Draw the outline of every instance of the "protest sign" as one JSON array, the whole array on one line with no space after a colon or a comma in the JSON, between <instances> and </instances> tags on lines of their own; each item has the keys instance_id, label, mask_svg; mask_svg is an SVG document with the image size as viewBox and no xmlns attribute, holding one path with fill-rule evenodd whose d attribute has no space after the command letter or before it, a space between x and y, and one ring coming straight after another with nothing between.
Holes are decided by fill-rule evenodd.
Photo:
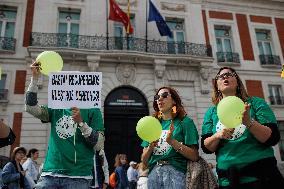
<instances>
[{"instance_id":1,"label":"protest sign","mask_svg":"<svg viewBox=\"0 0 284 189\"><path fill-rule=\"evenodd\" d=\"M54 72L49 75L48 96L48 107L55 109L63 109L67 108L76 107L83 109L92 108L101 108L101 99L102 77L102 72L87 72L69 71L67 72Z\"/></svg>"}]
</instances>

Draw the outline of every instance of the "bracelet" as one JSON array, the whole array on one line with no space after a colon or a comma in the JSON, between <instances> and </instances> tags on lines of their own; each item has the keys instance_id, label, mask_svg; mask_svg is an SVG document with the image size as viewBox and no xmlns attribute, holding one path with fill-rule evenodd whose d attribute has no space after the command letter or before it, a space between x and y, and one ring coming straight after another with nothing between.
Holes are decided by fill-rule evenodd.
<instances>
[{"instance_id":1,"label":"bracelet","mask_svg":"<svg viewBox=\"0 0 284 189\"><path fill-rule=\"evenodd\" d=\"M247 127L247 129L250 129L253 125L255 121L252 119Z\"/></svg>"},{"instance_id":2,"label":"bracelet","mask_svg":"<svg viewBox=\"0 0 284 189\"><path fill-rule=\"evenodd\" d=\"M181 141L180 143L180 147L175 151L178 152L182 151L182 147L183 143Z\"/></svg>"}]
</instances>

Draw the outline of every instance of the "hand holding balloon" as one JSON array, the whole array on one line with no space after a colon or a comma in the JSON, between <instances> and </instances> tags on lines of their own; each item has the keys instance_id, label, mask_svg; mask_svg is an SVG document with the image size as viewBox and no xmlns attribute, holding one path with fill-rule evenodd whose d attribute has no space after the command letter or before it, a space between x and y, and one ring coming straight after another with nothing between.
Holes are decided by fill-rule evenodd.
<instances>
[{"instance_id":1,"label":"hand holding balloon","mask_svg":"<svg viewBox=\"0 0 284 189\"><path fill-rule=\"evenodd\" d=\"M159 120L154 117L150 116L146 116L142 118L137 122L136 130L139 137L144 140L150 143L159 139L161 135L162 131L162 127L159 121Z\"/></svg>"},{"instance_id":2,"label":"hand holding balloon","mask_svg":"<svg viewBox=\"0 0 284 189\"><path fill-rule=\"evenodd\" d=\"M50 72L54 72L61 71L63 67L63 61L61 57L57 52L51 51L44 51L37 56L36 61L40 69L39 69L41 73L48 76Z\"/></svg>"},{"instance_id":3,"label":"hand holding balloon","mask_svg":"<svg viewBox=\"0 0 284 189\"><path fill-rule=\"evenodd\" d=\"M38 78L40 74L40 69L41 69L39 65L36 61L33 61L33 62L30 66L32 73L32 77L34 78Z\"/></svg>"},{"instance_id":4,"label":"hand holding balloon","mask_svg":"<svg viewBox=\"0 0 284 189\"><path fill-rule=\"evenodd\" d=\"M225 127L229 128L233 128L237 127L242 123L243 115L245 108L244 102L239 98L235 96L229 96L224 98L218 103L217 108L217 114L220 121Z\"/></svg>"},{"instance_id":5,"label":"hand holding balloon","mask_svg":"<svg viewBox=\"0 0 284 189\"><path fill-rule=\"evenodd\" d=\"M245 104L245 110L243 114L243 116L242 123L247 126L249 126L251 121L250 112L250 104L246 103Z\"/></svg>"},{"instance_id":6,"label":"hand holding balloon","mask_svg":"<svg viewBox=\"0 0 284 189\"><path fill-rule=\"evenodd\" d=\"M219 139L231 139L232 137L233 132L234 134L234 128L225 128L215 134L215 136Z\"/></svg>"}]
</instances>

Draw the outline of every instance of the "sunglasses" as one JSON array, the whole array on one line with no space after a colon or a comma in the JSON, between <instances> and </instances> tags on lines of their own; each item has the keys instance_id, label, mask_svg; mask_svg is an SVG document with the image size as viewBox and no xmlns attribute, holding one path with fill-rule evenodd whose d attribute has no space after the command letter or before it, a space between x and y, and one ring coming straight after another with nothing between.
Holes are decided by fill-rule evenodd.
<instances>
[{"instance_id":1,"label":"sunglasses","mask_svg":"<svg viewBox=\"0 0 284 189\"><path fill-rule=\"evenodd\" d=\"M163 93L159 95L160 94L155 95L154 97L154 101L156 101L160 99L160 97L165 98L166 98L171 94L168 92L163 92Z\"/></svg>"},{"instance_id":2,"label":"sunglasses","mask_svg":"<svg viewBox=\"0 0 284 189\"><path fill-rule=\"evenodd\" d=\"M217 75L215 79L218 80L222 80L227 79L233 77L235 77L235 73L227 72L228 73L224 73L220 75Z\"/></svg>"}]
</instances>

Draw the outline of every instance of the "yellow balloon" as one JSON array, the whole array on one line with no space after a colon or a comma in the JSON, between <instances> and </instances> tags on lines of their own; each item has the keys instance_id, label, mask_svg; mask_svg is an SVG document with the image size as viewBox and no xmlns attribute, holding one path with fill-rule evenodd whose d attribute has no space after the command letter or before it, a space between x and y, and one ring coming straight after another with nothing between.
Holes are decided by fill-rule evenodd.
<instances>
[{"instance_id":1,"label":"yellow balloon","mask_svg":"<svg viewBox=\"0 0 284 189\"><path fill-rule=\"evenodd\" d=\"M48 76L50 72L54 72L61 71L63 67L63 61L61 57L57 52L51 51L44 51L37 56L36 60L37 64L38 62L40 67L40 72L43 74Z\"/></svg>"},{"instance_id":2,"label":"yellow balloon","mask_svg":"<svg viewBox=\"0 0 284 189\"><path fill-rule=\"evenodd\" d=\"M245 110L245 106L243 101L239 98L235 96L229 96L224 98L218 103L217 108L217 115L221 123L224 124L225 127L230 128L234 128L238 126L242 123L243 113Z\"/></svg>"},{"instance_id":3,"label":"yellow balloon","mask_svg":"<svg viewBox=\"0 0 284 189\"><path fill-rule=\"evenodd\" d=\"M136 130L139 137L144 140L148 142L152 142L157 140L160 138L162 131L162 127L159 121L159 120L154 117L150 116L146 116L142 118L137 122Z\"/></svg>"}]
</instances>

